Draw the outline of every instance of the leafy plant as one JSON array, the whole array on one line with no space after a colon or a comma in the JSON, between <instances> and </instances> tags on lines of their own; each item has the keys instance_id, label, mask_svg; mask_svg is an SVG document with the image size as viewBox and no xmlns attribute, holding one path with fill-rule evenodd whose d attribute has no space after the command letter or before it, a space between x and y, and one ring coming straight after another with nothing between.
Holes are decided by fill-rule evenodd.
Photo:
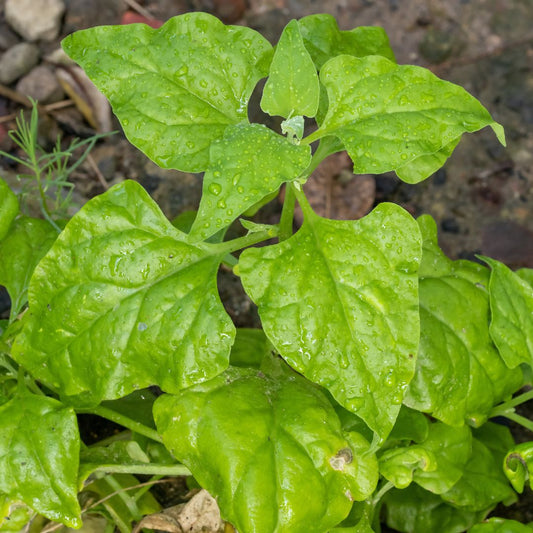
<instances>
[{"instance_id":1,"label":"leafy plant","mask_svg":"<svg viewBox=\"0 0 533 533\"><path fill-rule=\"evenodd\" d=\"M139 184L127 180L88 202L47 247L35 228L48 223L20 217L16 196L1 184L1 279L15 304L2 338L0 406L0 496L3 502L21 501L47 518L75 527L82 525L77 495L84 483L108 473L114 491L132 487L131 474L191 475L217 498L223 517L241 532L378 532L380 520L401 531L460 532L482 521L499 502L513 503L531 473L531 443L516 446L509 430L488 420L497 414L532 427L514 408L533 397L531 390L511 398L531 381L533 358L533 271L513 272L495 260L480 257L484 264L447 259L438 247L436 225L428 215L415 220L399 206L384 202L359 221L335 221L318 216L307 201L303 186L318 164L329 155L346 149L358 174L393 171L408 184L423 181L444 164L463 134L490 126L503 144L503 129L472 95L419 67L397 65L383 30L371 27L341 32L332 16L314 15L288 23L275 49L258 33L245 27L227 26L208 14L190 13L171 19L157 31L142 24L86 29L64 39L63 46L108 97L130 141L163 167L204 173L202 200L189 232L173 226ZM259 310L263 330L236 329L219 299L216 278L221 263L231 266ZM75 414L94 413L127 427L126 440L87 447L80 441ZM265 76L262 110L282 117L281 134L248 120L247 109L252 89ZM279 225L263 225L241 218L276 196L284 183L285 197ZM529 526L492 519L473 530L524 531ZM130 511L127 518L114 518L121 531L138 518L141 508L123 501ZM224 241L225 229L238 219L248 232L242 237ZM293 234L293 216L296 200L304 213L303 226ZM157 398L145 389L155 384L164 393ZM111 494L100 482L94 492Z\"/></svg>"}]
</instances>

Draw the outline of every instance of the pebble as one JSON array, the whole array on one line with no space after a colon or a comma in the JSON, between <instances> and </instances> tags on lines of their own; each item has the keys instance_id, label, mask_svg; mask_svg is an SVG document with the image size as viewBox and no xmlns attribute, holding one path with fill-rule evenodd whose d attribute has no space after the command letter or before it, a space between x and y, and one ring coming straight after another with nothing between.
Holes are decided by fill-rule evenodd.
<instances>
[{"instance_id":1,"label":"pebble","mask_svg":"<svg viewBox=\"0 0 533 533\"><path fill-rule=\"evenodd\" d=\"M0 59L0 83L6 84L10 84L28 72L38 63L39 57L39 50L36 45L28 43L19 43L10 48L4 53Z\"/></svg>"},{"instance_id":2,"label":"pebble","mask_svg":"<svg viewBox=\"0 0 533 533\"><path fill-rule=\"evenodd\" d=\"M36 67L28 74L19 80L16 87L17 91L36 100L42 104L54 103L62 99L64 93L53 71L47 66L41 65Z\"/></svg>"},{"instance_id":3,"label":"pebble","mask_svg":"<svg viewBox=\"0 0 533 533\"><path fill-rule=\"evenodd\" d=\"M10 48L21 41L19 38L12 30L6 22L0 20L0 50L4 51Z\"/></svg>"},{"instance_id":4,"label":"pebble","mask_svg":"<svg viewBox=\"0 0 533 533\"><path fill-rule=\"evenodd\" d=\"M65 9L65 5L63 0L6 0L5 9L5 18L9 25L26 40L31 42L40 40L47 41L51 41L57 37L61 26L61 19Z\"/></svg>"}]
</instances>

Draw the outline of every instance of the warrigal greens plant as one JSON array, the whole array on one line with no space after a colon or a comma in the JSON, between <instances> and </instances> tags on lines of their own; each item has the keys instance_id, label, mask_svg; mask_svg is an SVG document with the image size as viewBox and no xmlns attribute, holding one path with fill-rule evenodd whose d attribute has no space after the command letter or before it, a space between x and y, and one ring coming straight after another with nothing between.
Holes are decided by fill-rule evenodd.
<instances>
[{"instance_id":1,"label":"warrigal greens plant","mask_svg":"<svg viewBox=\"0 0 533 533\"><path fill-rule=\"evenodd\" d=\"M397 205L383 202L361 220L330 220L315 214L305 195L305 182L324 158L346 149L356 174L394 171L402 181L416 185L442 166L463 135L489 126L504 144L504 130L477 100L460 87L440 79L422 67L397 65L383 29L370 26L342 32L330 15L314 15L288 22L275 49L254 29L225 25L209 14L191 13L172 18L158 30L142 24L90 28L66 37L62 46L109 99L128 139L161 167L203 174L203 194L194 221L182 216L170 223L140 184L127 180L90 201L68 221L35 220L21 213L16 195L0 181L0 279L14 302L9 321L3 321L0 367L0 531L8 531L23 510L78 529L82 524L83 493L101 494L105 479L117 490L132 485L132 474L189 475L216 498L223 518L240 533L365 533L380 530L380 520L403 532L533 531L529 525L497 518L482 522L498 502L513 503L533 472L533 442L516 445L507 427L488 420L507 417L533 430L533 422L518 415L514 407L533 397L530 389L533 360L533 269L512 271L500 262L481 256L479 262L449 260L438 247L435 221L426 215L417 220ZM217 272L222 264L232 268L259 311L263 329L236 329L217 295ZM119 438L88 447L80 440L76 414L102 415L129 430ZM280 133L247 119L251 92L264 77L261 110L282 119ZM274 198L284 185L285 193L279 225L265 225L243 218ZM237 220L247 232L228 241L225 231ZM293 214L297 201L304 215L303 226L293 233ZM121 531L128 531L130 524L110 513Z\"/></svg>"}]
</instances>

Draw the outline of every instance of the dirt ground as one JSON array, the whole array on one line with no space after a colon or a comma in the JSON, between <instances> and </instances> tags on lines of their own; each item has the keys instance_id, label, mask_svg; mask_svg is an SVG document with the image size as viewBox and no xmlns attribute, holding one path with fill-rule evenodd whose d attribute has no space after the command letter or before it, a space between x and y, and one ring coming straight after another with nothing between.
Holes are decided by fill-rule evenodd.
<instances>
[{"instance_id":1,"label":"dirt ground","mask_svg":"<svg viewBox=\"0 0 533 533\"><path fill-rule=\"evenodd\" d=\"M62 37L75 30L100 24L117 24L148 16L160 21L188 11L201 10L215 14L225 22L252 26L274 43L290 19L323 12L335 15L342 30L364 25L380 25L387 31L398 61L427 67L440 77L463 86L483 103L506 131L507 147L501 147L491 130L465 136L443 169L421 184L412 186L400 182L393 174L353 176L348 158L336 155L325 162L305 186L314 206L321 214L334 218L355 218L363 216L377 203L385 200L399 203L414 215L429 213L437 220L441 245L450 257L474 259L476 254L487 255L505 262L513 268L533 266L533 0L137 0L64 0L65 6L58 37L47 40L38 40L39 62L55 73L61 69L53 55ZM76 200L80 204L126 177L138 180L160 204L165 213L171 218L198 205L201 191L201 176L160 169L134 148L119 133L98 144L90 161L82 166L73 177L77 187ZM57 135L85 137L96 131L75 105L68 105L68 95L62 94L56 103L50 104L40 124L41 143L50 147ZM221 273L221 297L237 325L257 325L258 320L251 302L242 296L238 281L228 273ZM21 108L21 94L16 80L0 86L0 149L10 152L14 147L5 133L15 125L13 115ZM0 55L25 39L11 29L4 18L5 0L0 0ZM519 520L533 521L533 499L530 492L518 510ZM13 184L16 170L7 159L0 158L0 174ZM266 221L281 208L275 202L257 220ZM112 118L111 129L120 129L118 122Z\"/></svg>"}]
</instances>

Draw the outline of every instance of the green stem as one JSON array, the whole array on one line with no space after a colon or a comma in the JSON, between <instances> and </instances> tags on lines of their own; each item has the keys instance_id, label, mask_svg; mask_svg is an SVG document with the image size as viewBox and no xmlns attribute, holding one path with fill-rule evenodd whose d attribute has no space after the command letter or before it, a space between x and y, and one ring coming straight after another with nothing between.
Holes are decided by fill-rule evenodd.
<instances>
[{"instance_id":1,"label":"green stem","mask_svg":"<svg viewBox=\"0 0 533 533\"><path fill-rule=\"evenodd\" d=\"M115 479L112 475L108 475L103 480L113 491L117 493L117 498L121 499L128 510L132 517L136 518L140 516L140 512L135 499L130 496L127 492L123 491L123 487L119 481ZM118 516L118 510L114 509L117 513Z\"/></svg>"},{"instance_id":2,"label":"green stem","mask_svg":"<svg viewBox=\"0 0 533 533\"><path fill-rule=\"evenodd\" d=\"M510 411L511 412L503 413L500 415L521 425L527 429L533 432L533 421L514 412Z\"/></svg>"},{"instance_id":3,"label":"green stem","mask_svg":"<svg viewBox=\"0 0 533 533\"><path fill-rule=\"evenodd\" d=\"M375 507L385 494L394 487L393 483L389 481L387 481L378 491L372 499L372 505Z\"/></svg>"},{"instance_id":4,"label":"green stem","mask_svg":"<svg viewBox=\"0 0 533 533\"><path fill-rule=\"evenodd\" d=\"M302 189L295 188L295 195L302 210L304 217L311 217L315 215L315 214L304 193Z\"/></svg>"},{"instance_id":5,"label":"green stem","mask_svg":"<svg viewBox=\"0 0 533 533\"><path fill-rule=\"evenodd\" d=\"M270 229L249 234L239 238L217 244L210 244L211 250L220 250L220 253L229 254L242 249L277 236L278 232L278 228L273 225Z\"/></svg>"},{"instance_id":6,"label":"green stem","mask_svg":"<svg viewBox=\"0 0 533 533\"><path fill-rule=\"evenodd\" d=\"M279 241L281 242L291 237L293 232L293 220L296 196L295 198L294 185L291 183L286 183L285 196L279 227Z\"/></svg>"},{"instance_id":7,"label":"green stem","mask_svg":"<svg viewBox=\"0 0 533 533\"><path fill-rule=\"evenodd\" d=\"M533 399L533 389L514 397L512 399L497 406L493 409L489 417L490 418L497 416L506 416L506 412L511 411L512 408Z\"/></svg>"},{"instance_id":8,"label":"green stem","mask_svg":"<svg viewBox=\"0 0 533 533\"><path fill-rule=\"evenodd\" d=\"M103 472L107 474L133 474L159 476L187 476L191 475L190 469L181 464L171 465L150 463L145 465L135 465L119 464L101 465L92 471L95 472Z\"/></svg>"},{"instance_id":9,"label":"green stem","mask_svg":"<svg viewBox=\"0 0 533 533\"><path fill-rule=\"evenodd\" d=\"M145 425L117 412L102 406L98 406L93 408L84 408L75 410L80 413L97 415L112 421L137 433L145 436L157 442L162 443L163 441L157 432L153 429Z\"/></svg>"}]
</instances>

